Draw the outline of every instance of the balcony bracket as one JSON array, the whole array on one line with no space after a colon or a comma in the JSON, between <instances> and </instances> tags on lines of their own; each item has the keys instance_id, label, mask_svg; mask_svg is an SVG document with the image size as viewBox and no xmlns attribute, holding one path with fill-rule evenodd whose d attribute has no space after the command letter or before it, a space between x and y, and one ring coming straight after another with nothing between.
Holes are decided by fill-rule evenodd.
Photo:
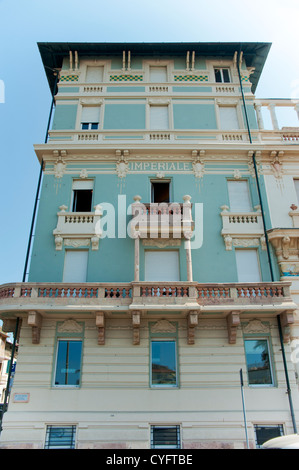
<instances>
[{"instance_id":1,"label":"balcony bracket","mask_svg":"<svg viewBox=\"0 0 299 470\"><path fill-rule=\"evenodd\" d=\"M42 317L38 312L34 311L29 311L28 313L28 317L27 321L28 325L32 327L32 344L39 344L40 342L40 335L42 324Z\"/></svg>"},{"instance_id":2,"label":"balcony bracket","mask_svg":"<svg viewBox=\"0 0 299 470\"><path fill-rule=\"evenodd\" d=\"M98 345L105 345L105 317L104 312L97 312L96 315L96 325L98 329Z\"/></svg>"},{"instance_id":3,"label":"balcony bracket","mask_svg":"<svg viewBox=\"0 0 299 470\"><path fill-rule=\"evenodd\" d=\"M140 330L141 316L140 311L133 311L132 313L132 317L133 335L133 345L139 345L140 343Z\"/></svg>"},{"instance_id":4,"label":"balcony bracket","mask_svg":"<svg viewBox=\"0 0 299 470\"><path fill-rule=\"evenodd\" d=\"M239 317L240 312L238 311L233 311L228 314L227 319L228 338L229 344L234 344L236 343L237 331L238 327L240 324L240 315Z\"/></svg>"},{"instance_id":5,"label":"balcony bracket","mask_svg":"<svg viewBox=\"0 0 299 470\"><path fill-rule=\"evenodd\" d=\"M281 324L283 332L283 341L284 343L288 343L290 340L291 332L290 328L291 326L294 322L294 317L292 312L286 311L280 314L280 316Z\"/></svg>"},{"instance_id":6,"label":"balcony bracket","mask_svg":"<svg viewBox=\"0 0 299 470\"><path fill-rule=\"evenodd\" d=\"M195 343L195 328L198 324L198 311L194 310L190 310L192 311L189 311L187 319L187 329L188 333L187 341L190 345Z\"/></svg>"}]
</instances>

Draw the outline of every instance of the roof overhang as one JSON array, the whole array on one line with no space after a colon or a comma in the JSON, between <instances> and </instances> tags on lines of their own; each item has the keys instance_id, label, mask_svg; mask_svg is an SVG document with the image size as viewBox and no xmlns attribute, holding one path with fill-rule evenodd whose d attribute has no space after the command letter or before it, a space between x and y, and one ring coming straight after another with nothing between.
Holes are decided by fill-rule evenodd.
<instances>
[{"instance_id":1,"label":"roof overhang","mask_svg":"<svg viewBox=\"0 0 299 470\"><path fill-rule=\"evenodd\" d=\"M55 87L55 77L52 70L61 69L63 58L68 56L70 51L77 51L79 56L118 56L122 56L123 51L130 51L132 56L153 56L157 57L174 56L185 56L188 51L195 51L195 54L204 57L210 57L215 56L225 59L232 59L236 51L242 52L247 66L255 69L250 78L252 83L252 91L254 93L272 43L260 42L200 42L160 43L84 43L68 42L59 43L39 42L38 46L46 73L52 95Z\"/></svg>"}]
</instances>

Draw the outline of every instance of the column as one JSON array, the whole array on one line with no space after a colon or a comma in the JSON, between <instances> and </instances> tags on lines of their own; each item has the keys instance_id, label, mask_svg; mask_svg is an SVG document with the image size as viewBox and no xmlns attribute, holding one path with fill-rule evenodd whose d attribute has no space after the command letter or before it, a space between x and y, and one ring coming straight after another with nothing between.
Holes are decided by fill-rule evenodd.
<instances>
[{"instance_id":1,"label":"column","mask_svg":"<svg viewBox=\"0 0 299 470\"><path fill-rule=\"evenodd\" d=\"M275 104L270 104L269 103L268 108L270 112L273 128L275 130L279 130L279 127L277 119L275 112Z\"/></svg>"},{"instance_id":2,"label":"column","mask_svg":"<svg viewBox=\"0 0 299 470\"><path fill-rule=\"evenodd\" d=\"M262 130L264 129L264 125L263 120L261 109L261 105L259 105L255 104L255 108L257 117L258 126L260 130Z\"/></svg>"},{"instance_id":3,"label":"column","mask_svg":"<svg viewBox=\"0 0 299 470\"><path fill-rule=\"evenodd\" d=\"M136 232L138 231L134 232L135 246L135 250L134 269L134 281L139 281L140 279L140 242L139 240L140 236L140 232Z\"/></svg>"}]
</instances>

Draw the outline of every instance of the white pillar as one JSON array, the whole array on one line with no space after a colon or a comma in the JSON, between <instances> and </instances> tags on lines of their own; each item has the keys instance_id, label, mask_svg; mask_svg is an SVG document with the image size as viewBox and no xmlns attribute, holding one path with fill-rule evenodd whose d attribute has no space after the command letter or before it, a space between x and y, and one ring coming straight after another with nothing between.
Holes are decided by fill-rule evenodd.
<instances>
[{"instance_id":1,"label":"white pillar","mask_svg":"<svg viewBox=\"0 0 299 470\"><path fill-rule=\"evenodd\" d=\"M134 281L139 281L140 279L140 244L139 240L140 234L139 232L135 232L134 236L135 240L135 251L134 270Z\"/></svg>"},{"instance_id":2,"label":"white pillar","mask_svg":"<svg viewBox=\"0 0 299 470\"><path fill-rule=\"evenodd\" d=\"M261 109L261 105L259 105L255 104L255 108L257 117L258 126L260 130L263 130L264 128L263 118L262 116Z\"/></svg>"},{"instance_id":3,"label":"white pillar","mask_svg":"<svg viewBox=\"0 0 299 470\"><path fill-rule=\"evenodd\" d=\"M279 130L279 127L277 119L275 112L275 104L270 104L269 103L268 108L270 112L273 128L275 130Z\"/></svg>"}]
</instances>

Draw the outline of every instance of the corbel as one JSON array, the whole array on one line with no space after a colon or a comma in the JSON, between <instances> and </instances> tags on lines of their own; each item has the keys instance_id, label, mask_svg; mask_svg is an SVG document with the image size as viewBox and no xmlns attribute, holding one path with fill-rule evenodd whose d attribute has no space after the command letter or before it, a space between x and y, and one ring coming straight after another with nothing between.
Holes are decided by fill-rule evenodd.
<instances>
[{"instance_id":1,"label":"corbel","mask_svg":"<svg viewBox=\"0 0 299 470\"><path fill-rule=\"evenodd\" d=\"M226 319L227 320L228 338L229 344L234 344L236 343L237 329L240 324L240 315L239 317L240 312L238 311L233 311L228 314L228 315Z\"/></svg>"},{"instance_id":2,"label":"corbel","mask_svg":"<svg viewBox=\"0 0 299 470\"><path fill-rule=\"evenodd\" d=\"M133 311L132 313L132 317L133 335L133 345L139 345L140 343L140 328L141 318L140 311Z\"/></svg>"},{"instance_id":3,"label":"corbel","mask_svg":"<svg viewBox=\"0 0 299 470\"><path fill-rule=\"evenodd\" d=\"M35 311L29 311L28 313L28 317L27 321L28 325L32 327L32 344L39 344L40 342L40 335L42 324L42 318L41 314Z\"/></svg>"},{"instance_id":4,"label":"corbel","mask_svg":"<svg viewBox=\"0 0 299 470\"><path fill-rule=\"evenodd\" d=\"M293 312L285 311L279 315L280 317L281 324L283 337L283 341L284 343L288 343L290 339L290 327L294 322L294 317Z\"/></svg>"},{"instance_id":5,"label":"corbel","mask_svg":"<svg viewBox=\"0 0 299 470\"><path fill-rule=\"evenodd\" d=\"M98 329L98 344L101 345L105 345L105 317L104 312L97 312L96 315L96 325Z\"/></svg>"},{"instance_id":6,"label":"corbel","mask_svg":"<svg viewBox=\"0 0 299 470\"><path fill-rule=\"evenodd\" d=\"M198 311L194 310L193 311L189 311L187 321L187 340L188 344L194 344L195 340L195 328L198 324Z\"/></svg>"}]
</instances>

